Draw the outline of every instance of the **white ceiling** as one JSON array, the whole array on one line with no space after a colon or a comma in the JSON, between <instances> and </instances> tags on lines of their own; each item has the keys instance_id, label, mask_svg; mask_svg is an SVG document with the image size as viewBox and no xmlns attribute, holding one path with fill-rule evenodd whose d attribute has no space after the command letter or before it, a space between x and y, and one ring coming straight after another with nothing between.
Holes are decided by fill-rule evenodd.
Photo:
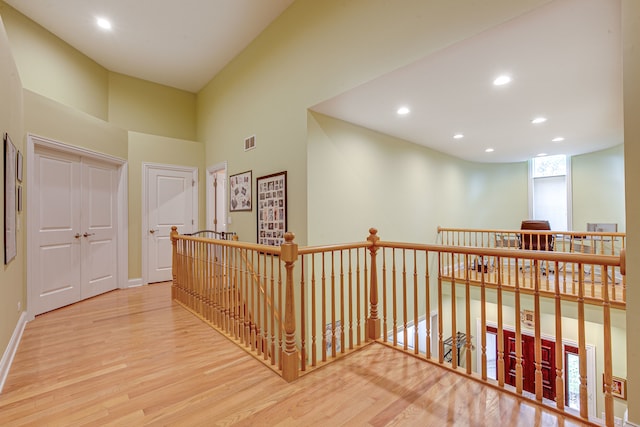
<instances>
[{"instance_id":1,"label":"white ceiling","mask_svg":"<svg viewBox=\"0 0 640 427\"><path fill-rule=\"evenodd\" d=\"M576 154L607 148L623 142L622 103L622 58L620 16L620 0L555 0L546 6L438 52L410 65L312 107L316 111L472 161L489 162L523 161L542 152ZM109 70L196 93L220 70L291 4L292 0L77 0L4 0L9 4ZM110 33L96 28L94 19L99 16L112 19L114 28ZM505 87L494 87L491 82L500 73L510 74L514 81ZM398 117L394 111L403 104L413 110L408 116ZM540 114L548 117L547 123L535 126L529 121ZM453 133L465 134L462 140L452 140ZM562 143L550 142L556 136L566 137ZM496 149L493 153L484 153L488 147Z\"/></svg>"},{"instance_id":2,"label":"white ceiling","mask_svg":"<svg viewBox=\"0 0 640 427\"><path fill-rule=\"evenodd\" d=\"M316 111L472 161L485 162L503 162L524 161L541 153L554 154L580 154L606 148L623 143L622 84L622 56L619 0L557 0L523 16L440 51L417 62L312 107ZM493 79L504 72L514 79L508 86L493 87ZM409 115L400 117L395 113L398 107L407 105L412 110ZM540 115L547 117L547 122L535 126L529 121ZM550 141L558 135L566 138L561 144ZM451 138L457 133L466 135L461 141ZM485 153L485 148L495 148L493 153Z\"/></svg>"},{"instance_id":3,"label":"white ceiling","mask_svg":"<svg viewBox=\"0 0 640 427\"><path fill-rule=\"evenodd\" d=\"M198 91L291 4L293 0L6 0L4 1L96 62L109 70L192 92ZM109 19L113 25L112 31L101 30L95 24L98 17Z\"/></svg>"}]
</instances>

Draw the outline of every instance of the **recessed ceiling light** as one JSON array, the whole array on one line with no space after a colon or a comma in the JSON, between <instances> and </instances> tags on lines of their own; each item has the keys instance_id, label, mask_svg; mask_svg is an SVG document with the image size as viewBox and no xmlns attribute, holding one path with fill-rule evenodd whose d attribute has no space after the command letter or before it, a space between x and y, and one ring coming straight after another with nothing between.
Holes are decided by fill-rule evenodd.
<instances>
[{"instance_id":1,"label":"recessed ceiling light","mask_svg":"<svg viewBox=\"0 0 640 427\"><path fill-rule=\"evenodd\" d=\"M547 153L541 153L537 154L537 157L542 157L547 156Z\"/></svg>"},{"instance_id":2,"label":"recessed ceiling light","mask_svg":"<svg viewBox=\"0 0 640 427\"><path fill-rule=\"evenodd\" d=\"M543 117L536 117L530 122L533 124L538 124L543 123L547 121L547 118Z\"/></svg>"},{"instance_id":3,"label":"recessed ceiling light","mask_svg":"<svg viewBox=\"0 0 640 427\"><path fill-rule=\"evenodd\" d=\"M489 148L485 149L485 152L488 153L494 152L494 148Z\"/></svg>"},{"instance_id":4,"label":"recessed ceiling light","mask_svg":"<svg viewBox=\"0 0 640 427\"><path fill-rule=\"evenodd\" d=\"M460 133L458 133L453 136L454 139L460 139L464 138L464 134Z\"/></svg>"},{"instance_id":5,"label":"recessed ceiling light","mask_svg":"<svg viewBox=\"0 0 640 427\"><path fill-rule=\"evenodd\" d=\"M411 110L407 107L401 107L397 110L397 114L400 115L405 115L409 113L410 111Z\"/></svg>"},{"instance_id":6,"label":"recessed ceiling light","mask_svg":"<svg viewBox=\"0 0 640 427\"><path fill-rule=\"evenodd\" d=\"M565 138L563 137L557 137L552 139L552 142L560 142L564 141Z\"/></svg>"},{"instance_id":7,"label":"recessed ceiling light","mask_svg":"<svg viewBox=\"0 0 640 427\"><path fill-rule=\"evenodd\" d=\"M101 28L105 29L106 30L110 30L112 27L111 22L108 20L104 18L97 18L96 21L97 25Z\"/></svg>"},{"instance_id":8,"label":"recessed ceiling light","mask_svg":"<svg viewBox=\"0 0 640 427\"><path fill-rule=\"evenodd\" d=\"M505 85L511 82L511 77L507 75L501 75L494 80L493 83L496 86L500 86Z\"/></svg>"}]
</instances>

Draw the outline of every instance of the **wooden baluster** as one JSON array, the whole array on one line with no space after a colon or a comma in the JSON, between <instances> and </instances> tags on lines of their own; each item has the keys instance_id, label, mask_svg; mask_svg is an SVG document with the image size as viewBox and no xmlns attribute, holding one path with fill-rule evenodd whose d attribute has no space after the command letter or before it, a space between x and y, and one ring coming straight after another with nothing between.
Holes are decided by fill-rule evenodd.
<instances>
[{"instance_id":1,"label":"wooden baluster","mask_svg":"<svg viewBox=\"0 0 640 427\"><path fill-rule=\"evenodd\" d=\"M603 294L603 317L604 339L604 392L605 414L605 424L608 426L614 426L614 406L612 393L612 368L611 323L610 302L608 292L608 267L602 264Z\"/></svg>"},{"instance_id":2,"label":"wooden baluster","mask_svg":"<svg viewBox=\"0 0 640 427\"><path fill-rule=\"evenodd\" d=\"M441 260L445 257L445 253L438 253L438 278L437 282L438 290L438 352L438 360L440 364L444 364L444 352L443 329L443 305L442 298L443 294L442 289L442 264L443 264Z\"/></svg>"},{"instance_id":3,"label":"wooden baluster","mask_svg":"<svg viewBox=\"0 0 640 427\"><path fill-rule=\"evenodd\" d=\"M304 279L305 275L304 256L301 260L301 303L300 307L301 313L301 360L302 364L301 368L302 372L306 370L306 356L307 352L306 343L306 315L305 292L305 284ZM276 358L276 337L275 333L277 326L275 320L276 307L273 306L276 300L275 293L275 279L276 271L274 263L275 257L271 256L271 269L270 291L272 303L271 312L271 347L270 345L271 364L275 366ZM278 306L278 310L282 307Z\"/></svg>"},{"instance_id":4,"label":"wooden baluster","mask_svg":"<svg viewBox=\"0 0 640 427\"><path fill-rule=\"evenodd\" d=\"M386 253L385 248L382 248L382 260L383 264L382 271L382 289L383 301L382 305L383 315L382 319L383 323L383 328L382 326L383 334L383 342L388 342L388 324L387 303L388 305L387 296L387 276L386 257Z\"/></svg>"},{"instance_id":5,"label":"wooden baluster","mask_svg":"<svg viewBox=\"0 0 640 427\"><path fill-rule=\"evenodd\" d=\"M369 292L370 292L369 286L368 263L368 256L366 256L366 250L363 259L364 268L363 271L363 300L364 304L363 306L365 323L364 324L364 336L366 341L370 340L369 339L369 334L370 302Z\"/></svg>"},{"instance_id":6,"label":"wooden baluster","mask_svg":"<svg viewBox=\"0 0 640 427\"><path fill-rule=\"evenodd\" d=\"M353 303L354 305L353 296L353 283L352 260L352 251L353 250L349 249L348 256L349 256L348 269L348 309L349 337L349 348L351 351L354 347L354 342L353 338L354 334L353 327ZM356 254L357 256L357 249Z\"/></svg>"},{"instance_id":7,"label":"wooden baluster","mask_svg":"<svg viewBox=\"0 0 640 427\"><path fill-rule=\"evenodd\" d=\"M413 258L414 272L413 279L414 277L414 282L413 299L414 305L413 309L414 313L414 318L413 322L414 326L414 354L419 355L419 323L418 300L418 284L417 261L417 255L416 250L413 250L414 257Z\"/></svg>"},{"instance_id":8,"label":"wooden baluster","mask_svg":"<svg viewBox=\"0 0 640 427\"><path fill-rule=\"evenodd\" d=\"M265 251L263 264L264 272L262 280L262 287L263 291L261 296L262 300L262 333L262 352L265 360L269 359L269 305L268 303L271 298L269 295L269 277L272 273L267 267L267 255ZM269 255L269 258L273 259L273 255Z\"/></svg>"},{"instance_id":9,"label":"wooden baluster","mask_svg":"<svg viewBox=\"0 0 640 427\"><path fill-rule=\"evenodd\" d=\"M321 359L324 363L327 359L327 336L326 313L326 284L325 261L325 252L322 252L321 261L321 269L322 267L321 276L321 316L322 338Z\"/></svg>"},{"instance_id":10,"label":"wooden baluster","mask_svg":"<svg viewBox=\"0 0 640 427\"><path fill-rule=\"evenodd\" d=\"M397 272L396 265L396 257L395 248L392 248L392 299L393 333L393 345L397 346L398 327L397 326L397 283L396 276Z\"/></svg>"},{"instance_id":11,"label":"wooden baluster","mask_svg":"<svg viewBox=\"0 0 640 427\"><path fill-rule=\"evenodd\" d=\"M466 314L465 312L466 320L466 341L465 345L466 351L466 362L465 360L466 370L467 374L471 375L472 361L472 353L471 330L471 307L470 284L468 272L468 269L464 269L467 273L465 283L465 298ZM468 255L465 254L465 265L468 265ZM481 266L484 265L484 261L483 257L480 257ZM481 277L484 275L484 268L482 268L480 273Z\"/></svg>"},{"instance_id":12,"label":"wooden baluster","mask_svg":"<svg viewBox=\"0 0 640 427\"><path fill-rule=\"evenodd\" d=\"M535 357L534 361L535 371L535 391L536 399L541 403L543 396L543 387L542 364L542 353L540 308L540 303L539 286L540 288L539 277L540 273L539 268L539 260L534 260L535 277L534 284L534 323L535 345Z\"/></svg>"},{"instance_id":13,"label":"wooden baluster","mask_svg":"<svg viewBox=\"0 0 640 427\"><path fill-rule=\"evenodd\" d=\"M587 369L586 350L584 300L584 267L582 263L578 263L578 336L579 358L580 393L580 417L587 419L588 417L588 406L587 383Z\"/></svg>"},{"instance_id":14,"label":"wooden baluster","mask_svg":"<svg viewBox=\"0 0 640 427\"><path fill-rule=\"evenodd\" d=\"M458 364L457 351L457 329L456 320L457 316L456 291L456 280L455 275L451 281L451 330L452 338L451 349L452 359L451 363L453 369L457 369ZM452 265L456 265L454 261L454 253L451 253L451 261Z\"/></svg>"},{"instance_id":15,"label":"wooden baluster","mask_svg":"<svg viewBox=\"0 0 640 427\"><path fill-rule=\"evenodd\" d=\"M317 364L317 344L316 339L317 335L316 333L317 329L316 310L316 289L315 258L315 254L311 254L311 320L311 324L312 326L311 331L312 335L311 340L311 365L315 367Z\"/></svg>"},{"instance_id":16,"label":"wooden baluster","mask_svg":"<svg viewBox=\"0 0 640 427\"><path fill-rule=\"evenodd\" d=\"M248 272L246 268L244 268L239 273L241 280L243 290L242 297L238 296L238 303L244 308L245 316L244 333L245 341L245 345L250 346L253 341L252 336L252 323L251 300L251 284L248 279ZM240 258L239 262L242 262L243 258L248 260L248 250L244 250L245 256ZM251 253L251 259L248 264L253 264L253 250ZM235 308L239 304L234 304Z\"/></svg>"},{"instance_id":17,"label":"wooden baluster","mask_svg":"<svg viewBox=\"0 0 640 427\"><path fill-rule=\"evenodd\" d=\"M170 238L172 245L172 286L171 291L172 295L172 299L176 299L177 290L178 286L178 277L179 265L177 244L178 238L177 226L171 226Z\"/></svg>"},{"instance_id":18,"label":"wooden baluster","mask_svg":"<svg viewBox=\"0 0 640 427\"><path fill-rule=\"evenodd\" d=\"M294 292L294 283L293 272L294 264L298 256L298 245L293 241L295 236L290 232L285 232L285 242L281 247L281 259L285 263L286 275L285 286L286 290L285 301L285 345L282 357L283 361L282 366L282 375L285 380L291 382L299 377L298 353L295 343L295 329L296 325L294 303L295 305Z\"/></svg>"},{"instance_id":19,"label":"wooden baluster","mask_svg":"<svg viewBox=\"0 0 640 427\"><path fill-rule=\"evenodd\" d=\"M556 273L555 278L555 343L556 341L555 350L556 378L556 385L555 389L556 397L556 405L559 410L563 411L565 406L564 383L564 371L563 367L564 361L562 331L562 301L560 292L559 277ZM558 272L559 264L556 260L555 265L555 270Z\"/></svg>"},{"instance_id":20,"label":"wooden baluster","mask_svg":"<svg viewBox=\"0 0 640 427\"><path fill-rule=\"evenodd\" d=\"M336 349L337 345L336 338L336 299L335 290L336 286L335 277L335 255L334 251L330 251L331 261L331 321L331 355L334 359L336 356Z\"/></svg>"},{"instance_id":21,"label":"wooden baluster","mask_svg":"<svg viewBox=\"0 0 640 427\"><path fill-rule=\"evenodd\" d=\"M286 271L283 275L283 263L278 261L278 306L280 314L280 320L284 327L285 314L285 310L283 310L283 304L282 299L284 295L284 288L286 285L286 277L283 283L283 277L286 276ZM284 344L283 327L278 327L278 343L276 355L279 360L278 366L283 370L283 360L281 356L282 349L284 348Z\"/></svg>"},{"instance_id":22,"label":"wooden baluster","mask_svg":"<svg viewBox=\"0 0 640 427\"><path fill-rule=\"evenodd\" d=\"M481 332L481 338L480 336L481 347L480 352L481 350L481 377L485 382L487 379L487 363L486 344L487 346L486 337L486 292L485 273L483 270L481 274L480 293L480 304ZM498 259L498 265L501 265L499 257ZM482 262L484 259L482 256Z\"/></svg>"},{"instance_id":23,"label":"wooden baluster","mask_svg":"<svg viewBox=\"0 0 640 427\"><path fill-rule=\"evenodd\" d=\"M402 251L402 262L403 266L402 277L402 286L403 294L402 298L403 332L403 349L406 351L408 348L408 333L407 329L408 325L407 321L408 311L407 303L408 305L407 284L406 259L406 253L404 248Z\"/></svg>"},{"instance_id":24,"label":"wooden baluster","mask_svg":"<svg viewBox=\"0 0 640 427\"><path fill-rule=\"evenodd\" d=\"M430 288L430 282L429 259L429 252L425 250L424 254L425 264L425 311L426 335L425 339L426 343L426 358L431 360L431 321Z\"/></svg>"},{"instance_id":25,"label":"wooden baluster","mask_svg":"<svg viewBox=\"0 0 640 427\"><path fill-rule=\"evenodd\" d=\"M505 375L504 350L503 318L502 307L503 307L502 296L502 277L500 272L498 272L496 293L497 291L497 348L497 365L498 383L500 387L504 387Z\"/></svg>"},{"instance_id":26,"label":"wooden baluster","mask_svg":"<svg viewBox=\"0 0 640 427\"><path fill-rule=\"evenodd\" d=\"M515 382L516 386L516 393L521 395L523 391L523 381L522 350L522 335L521 322L519 318L521 311L521 299L519 275L516 275L515 280L515 320L514 318L516 329L515 333L516 367L516 378Z\"/></svg>"},{"instance_id":27,"label":"wooden baluster","mask_svg":"<svg viewBox=\"0 0 640 427\"><path fill-rule=\"evenodd\" d=\"M361 342L361 288L361 284L360 261L360 252L357 252L356 267L356 324L357 322L356 329L357 333L356 340L356 345L360 346Z\"/></svg>"},{"instance_id":28,"label":"wooden baluster","mask_svg":"<svg viewBox=\"0 0 640 427\"><path fill-rule=\"evenodd\" d=\"M340 352L343 353L345 352L345 330L346 332L345 323L345 291L344 268L344 252L342 249L339 253L340 257L340 317Z\"/></svg>"},{"instance_id":29,"label":"wooden baluster","mask_svg":"<svg viewBox=\"0 0 640 427\"><path fill-rule=\"evenodd\" d=\"M368 333L368 339L374 340L379 339L381 326L379 317L378 316L378 299L377 276L377 270L376 257L378 248L377 243L379 239L376 228L369 228L370 236L366 239L373 244L369 248L371 258L370 295L369 294L370 308L369 317L367 321ZM366 257L365 259L365 267L366 265Z\"/></svg>"}]
</instances>

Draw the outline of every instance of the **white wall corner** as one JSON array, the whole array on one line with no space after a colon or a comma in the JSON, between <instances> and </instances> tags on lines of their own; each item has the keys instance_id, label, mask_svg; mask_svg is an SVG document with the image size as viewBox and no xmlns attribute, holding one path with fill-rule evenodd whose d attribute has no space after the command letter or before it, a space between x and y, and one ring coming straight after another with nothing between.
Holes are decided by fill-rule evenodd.
<instances>
[{"instance_id":1,"label":"white wall corner","mask_svg":"<svg viewBox=\"0 0 640 427\"><path fill-rule=\"evenodd\" d=\"M27 322L27 314L24 310L21 314L10 340L1 360L0 361L0 393L1 393L9 373L12 362L16 353L25 327Z\"/></svg>"}]
</instances>

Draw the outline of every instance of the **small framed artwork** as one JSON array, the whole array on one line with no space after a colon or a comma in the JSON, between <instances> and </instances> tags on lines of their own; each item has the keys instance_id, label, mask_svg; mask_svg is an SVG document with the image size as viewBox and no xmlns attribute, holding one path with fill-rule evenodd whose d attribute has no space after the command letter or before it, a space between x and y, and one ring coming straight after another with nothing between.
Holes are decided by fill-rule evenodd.
<instances>
[{"instance_id":1,"label":"small framed artwork","mask_svg":"<svg viewBox=\"0 0 640 427\"><path fill-rule=\"evenodd\" d=\"M17 153L17 154L16 177L18 181L18 182L22 182L23 178L23 156L20 150Z\"/></svg>"},{"instance_id":2,"label":"small framed artwork","mask_svg":"<svg viewBox=\"0 0 640 427\"><path fill-rule=\"evenodd\" d=\"M260 177L256 179L257 201L257 242L260 244L278 246L284 243L284 235L287 229L287 172L283 171L277 173Z\"/></svg>"},{"instance_id":3,"label":"small framed artwork","mask_svg":"<svg viewBox=\"0 0 640 427\"><path fill-rule=\"evenodd\" d=\"M17 155L17 149L6 132L3 137L4 141L4 206L4 243L5 247L4 254L4 263L7 264L17 255L17 234L16 227L17 223L16 219L17 215L16 210L16 195L17 197L16 185L17 173L16 175Z\"/></svg>"},{"instance_id":4,"label":"small framed artwork","mask_svg":"<svg viewBox=\"0 0 640 427\"><path fill-rule=\"evenodd\" d=\"M612 376L611 393L613 397L619 398L625 400L627 399L627 386L626 379L614 376ZM604 372L602 376L603 391L604 393L604 382L605 384Z\"/></svg>"},{"instance_id":5,"label":"small framed artwork","mask_svg":"<svg viewBox=\"0 0 640 427\"><path fill-rule=\"evenodd\" d=\"M252 171L247 171L242 173L231 175L229 179L230 197L230 212L245 211L252 211Z\"/></svg>"}]
</instances>

